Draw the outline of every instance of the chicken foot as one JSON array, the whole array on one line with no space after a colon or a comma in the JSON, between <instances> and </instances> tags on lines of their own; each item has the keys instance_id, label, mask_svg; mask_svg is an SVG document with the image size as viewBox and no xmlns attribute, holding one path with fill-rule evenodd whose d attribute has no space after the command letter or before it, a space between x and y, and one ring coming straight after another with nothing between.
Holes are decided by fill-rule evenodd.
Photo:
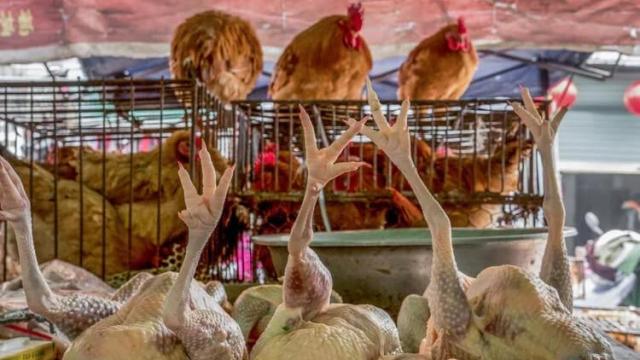
<instances>
[{"instance_id":1,"label":"chicken foot","mask_svg":"<svg viewBox=\"0 0 640 360\"><path fill-rule=\"evenodd\" d=\"M570 312L573 306L572 289L570 278L569 265L563 233L563 229L565 222L565 210L556 173L554 154L554 142L558 128L567 110L563 108L549 120L545 119L537 110L528 90L524 87L521 91L524 107L516 102L511 104L514 110L530 130L541 154L544 182L544 196L543 205L544 215L548 225L549 234L541 266L540 277L544 282L556 289L561 301Z\"/></svg>"},{"instance_id":2,"label":"chicken foot","mask_svg":"<svg viewBox=\"0 0 640 360\"><path fill-rule=\"evenodd\" d=\"M339 176L357 169L365 163L359 162L352 162L334 163L353 137L359 131L366 120L353 123L342 135L326 148L318 149L315 132L309 116L301 105L300 116L304 133L306 165L308 172L307 184L302 204L292 228L288 244L289 257L286 265L283 295L285 306L290 309L301 308L303 319L309 319L328 307L332 286L332 279L329 271L320 260L313 250L309 248L313 235L312 225L313 221L313 212L321 191L327 183Z\"/></svg>"},{"instance_id":3,"label":"chicken foot","mask_svg":"<svg viewBox=\"0 0 640 360\"><path fill-rule=\"evenodd\" d=\"M381 104L368 79L367 84L368 100L374 120L380 130L378 132L367 126L362 127L362 133L371 139L390 159L399 169L405 177L416 195L424 216L432 235L433 249L433 260L431 270L431 278L426 294L433 319L438 327L444 330L445 334L455 338L464 336L471 319L471 311L463 289L454 256L452 243L451 226L448 216L428 189L419 175L411 156L411 143L407 123L409 104L408 100L403 101L400 115L394 125L390 126L381 109Z\"/></svg>"},{"instance_id":4,"label":"chicken foot","mask_svg":"<svg viewBox=\"0 0 640 360\"><path fill-rule=\"evenodd\" d=\"M120 303L110 299L82 294L75 294L64 296L53 293L47 283L38 265L34 247L29 198L26 193L18 175L8 162L0 156L0 220L6 220L15 232L20 263L22 270L22 279L27 303L31 311L44 317L54 324L68 337L73 339L90 326L102 319L113 314L118 310Z\"/></svg>"},{"instance_id":5,"label":"chicken foot","mask_svg":"<svg viewBox=\"0 0 640 360\"><path fill-rule=\"evenodd\" d=\"M181 165L178 174L183 189L186 208L178 214L188 227L189 231L185 257L176 281L170 290L165 301L163 316L164 323L180 340L191 360L212 359L241 359L245 354L244 340L239 327L222 309L200 309L192 310L189 306L191 284L202 252L219 221L222 214L226 196L231 182L234 167L227 168L216 187L215 170L205 145L199 154L202 164L203 194L199 194L192 182L187 171Z\"/></svg>"}]
</instances>

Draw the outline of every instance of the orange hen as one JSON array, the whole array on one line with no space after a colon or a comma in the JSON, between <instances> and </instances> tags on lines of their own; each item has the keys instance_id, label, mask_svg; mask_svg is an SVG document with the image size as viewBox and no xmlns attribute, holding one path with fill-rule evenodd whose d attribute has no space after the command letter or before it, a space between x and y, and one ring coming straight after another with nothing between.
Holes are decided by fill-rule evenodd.
<instances>
[{"instance_id":1,"label":"orange hen","mask_svg":"<svg viewBox=\"0 0 640 360\"><path fill-rule=\"evenodd\" d=\"M176 30L171 44L170 67L173 77L177 79L190 79L195 77L198 81L202 82L213 95L225 102L236 100L244 100L254 87L257 80L262 70L263 58L260 43L252 26L241 18L218 11L213 10L197 14L184 21Z\"/></svg>"},{"instance_id":2,"label":"orange hen","mask_svg":"<svg viewBox=\"0 0 640 360\"><path fill-rule=\"evenodd\" d=\"M360 3L349 6L348 15L337 15L325 17L295 37L285 49L276 64L269 88L269 94L275 100L356 100L360 99L366 76L372 68L372 58L369 48L360 33L363 23L363 10Z\"/></svg>"},{"instance_id":3,"label":"orange hen","mask_svg":"<svg viewBox=\"0 0 640 360\"><path fill-rule=\"evenodd\" d=\"M399 69L398 86L398 99L423 100L457 100L462 96L468 87L478 66L478 57L475 49L469 38L467 29L462 18L458 18L458 23L445 26L436 33L420 42L411 52Z\"/></svg>"}]
</instances>

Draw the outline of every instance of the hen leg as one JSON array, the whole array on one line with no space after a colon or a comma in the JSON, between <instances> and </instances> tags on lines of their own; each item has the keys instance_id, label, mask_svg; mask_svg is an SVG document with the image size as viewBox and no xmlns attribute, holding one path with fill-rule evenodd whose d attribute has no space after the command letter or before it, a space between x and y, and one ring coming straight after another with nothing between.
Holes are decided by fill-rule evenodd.
<instances>
[{"instance_id":1,"label":"hen leg","mask_svg":"<svg viewBox=\"0 0 640 360\"><path fill-rule=\"evenodd\" d=\"M369 81L367 81L368 100L373 113L373 117L380 130L376 131L366 126L361 131L380 147L404 175L418 199L425 219L432 234L433 248L433 258L430 283L427 290L427 296L432 315L438 328L443 329L445 333L454 337L460 337L464 335L470 322L471 314L467 300L461 284L454 256L452 244L451 226L448 216L427 188L419 175L411 156L411 145L407 122L409 103L406 99L402 105L402 109L397 121L393 126L389 125L381 109L381 104Z\"/></svg>"},{"instance_id":2,"label":"hen leg","mask_svg":"<svg viewBox=\"0 0 640 360\"><path fill-rule=\"evenodd\" d=\"M563 107L551 120L547 120L539 114L527 89L522 89L522 96L525 106L515 103L511 104L515 111L530 130L539 149L542 161L544 182L544 198L543 205L544 215L548 225L549 233L541 267L540 278L558 291L560 299L567 309L571 311L573 302L569 266L563 232L565 221L565 210L561 195L559 183L556 174L554 155L554 142L558 127L567 109Z\"/></svg>"},{"instance_id":3,"label":"hen leg","mask_svg":"<svg viewBox=\"0 0 640 360\"><path fill-rule=\"evenodd\" d=\"M10 165L4 158L0 157L0 220L6 220L15 232L22 273L22 281L28 306L33 312L46 318L57 326L70 338L74 338L84 330L98 321L116 312L119 307L119 303L108 299L80 294L75 294L68 296L60 296L53 293L47 284L37 262L33 240L32 225L29 199L18 176Z\"/></svg>"},{"instance_id":4,"label":"hen leg","mask_svg":"<svg viewBox=\"0 0 640 360\"><path fill-rule=\"evenodd\" d=\"M239 326L220 307L208 309L191 309L189 305L191 284L202 252L221 217L225 200L231 181L234 167L228 167L216 188L215 170L209 154L204 145L199 154L202 164L203 194L199 195L186 170L180 165L179 176L183 190L187 209L179 213L179 217L185 222L189 230L186 254L177 279L167 295L163 316L164 324L178 336L191 360L210 359L241 359L245 352L244 340Z\"/></svg>"},{"instance_id":5,"label":"hen leg","mask_svg":"<svg viewBox=\"0 0 640 360\"><path fill-rule=\"evenodd\" d=\"M313 237L312 223L314 209L320 193L326 184L335 178L341 175L359 168L364 163L358 162L334 163L353 137L362 127L365 121L355 122L331 145L318 150L314 128L308 115L300 106L300 117L304 133L305 152L308 174L306 189L302 204L292 228L288 244L289 257L286 265L283 295L285 306L290 309L300 308L304 319L313 316L328 306L331 293L332 281L331 274L313 251L309 247Z\"/></svg>"}]
</instances>

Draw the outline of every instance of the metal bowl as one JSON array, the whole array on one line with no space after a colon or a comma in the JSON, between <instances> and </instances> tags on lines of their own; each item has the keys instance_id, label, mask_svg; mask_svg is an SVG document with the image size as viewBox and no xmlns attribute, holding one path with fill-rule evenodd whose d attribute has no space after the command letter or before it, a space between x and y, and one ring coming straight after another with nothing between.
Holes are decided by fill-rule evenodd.
<instances>
[{"instance_id":1,"label":"metal bowl","mask_svg":"<svg viewBox=\"0 0 640 360\"><path fill-rule=\"evenodd\" d=\"M311 246L331 272L335 289L346 302L356 304L374 304L396 315L403 299L410 294L422 294L429 283L432 256L431 233L427 228L372 230L325 232L315 233ZM538 273L547 236L547 228L533 229L453 229L453 245L458 266L461 271L470 276L475 276L486 267L507 264L512 264ZM287 245L289 234L254 236L253 241L257 244L268 247L279 276L283 276L287 258ZM575 236L578 232L573 228L565 228L564 233L565 237Z\"/></svg>"}]
</instances>

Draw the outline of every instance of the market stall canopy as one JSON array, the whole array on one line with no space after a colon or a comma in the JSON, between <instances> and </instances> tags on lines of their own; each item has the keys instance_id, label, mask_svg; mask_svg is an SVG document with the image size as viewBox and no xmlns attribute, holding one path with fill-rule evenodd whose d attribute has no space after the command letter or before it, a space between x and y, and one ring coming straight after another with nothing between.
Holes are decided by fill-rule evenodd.
<instances>
[{"instance_id":1,"label":"market stall canopy","mask_svg":"<svg viewBox=\"0 0 640 360\"><path fill-rule=\"evenodd\" d=\"M262 42L267 60L274 60L293 36L325 15L345 14L349 2L344 0L324 0L310 1L288 0L269 1L259 0L227 0L213 1L191 0L14 0L0 2L0 63L9 63L43 61L72 57L109 56L150 57L167 56L174 27L191 15L209 9L218 9L240 16L252 22ZM377 59L404 55L419 41L458 16L464 16L477 48L559 48L588 51L611 47L628 53L640 53L640 1L616 0L526 1L454 0L450 1L390 0L363 1L365 12L364 35Z\"/></svg>"}]
</instances>

